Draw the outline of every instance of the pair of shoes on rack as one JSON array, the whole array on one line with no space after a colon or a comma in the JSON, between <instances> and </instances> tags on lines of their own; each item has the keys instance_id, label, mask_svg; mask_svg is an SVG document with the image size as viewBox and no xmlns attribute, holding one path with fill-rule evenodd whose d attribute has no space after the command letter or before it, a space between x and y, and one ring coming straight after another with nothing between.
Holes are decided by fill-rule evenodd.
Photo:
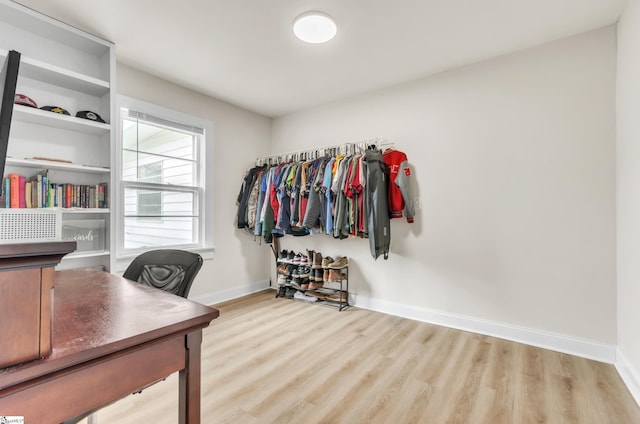
<instances>
[{"instance_id":1,"label":"pair of shoes on rack","mask_svg":"<svg viewBox=\"0 0 640 424\"><path fill-rule=\"evenodd\" d=\"M324 271L320 268L316 269L311 269L310 271L309 278L311 281L318 282L323 282L324 280L324 275L323 277Z\"/></svg>"},{"instance_id":2,"label":"pair of shoes on rack","mask_svg":"<svg viewBox=\"0 0 640 424\"><path fill-rule=\"evenodd\" d=\"M308 295L299 291L296 291L295 295L294 293L294 297L295 299L304 300L310 302L315 302L319 299L317 297Z\"/></svg>"},{"instance_id":3,"label":"pair of shoes on rack","mask_svg":"<svg viewBox=\"0 0 640 424\"><path fill-rule=\"evenodd\" d=\"M276 260L280 263L291 264L293 264L295 259L296 259L296 253L292 250L290 251L286 250L282 250L278 255L278 259Z\"/></svg>"},{"instance_id":4,"label":"pair of shoes on rack","mask_svg":"<svg viewBox=\"0 0 640 424\"><path fill-rule=\"evenodd\" d=\"M333 269L340 269L346 267L348 264L348 259L349 258L345 257L338 256L335 260L327 265L326 268Z\"/></svg>"},{"instance_id":5,"label":"pair of shoes on rack","mask_svg":"<svg viewBox=\"0 0 640 424\"><path fill-rule=\"evenodd\" d=\"M326 275L327 273L327 279L324 281L329 282L340 282L345 279L346 279L346 274L342 273L339 269L328 269Z\"/></svg>"},{"instance_id":6,"label":"pair of shoes on rack","mask_svg":"<svg viewBox=\"0 0 640 424\"><path fill-rule=\"evenodd\" d=\"M322 259L322 268L328 268L331 263L335 261L334 260L332 257L328 256L327 256Z\"/></svg>"},{"instance_id":7,"label":"pair of shoes on rack","mask_svg":"<svg viewBox=\"0 0 640 424\"><path fill-rule=\"evenodd\" d=\"M321 253L319 252L314 252L313 254L312 269L322 269L322 263L323 257Z\"/></svg>"},{"instance_id":8,"label":"pair of shoes on rack","mask_svg":"<svg viewBox=\"0 0 640 424\"><path fill-rule=\"evenodd\" d=\"M304 293L304 294L308 296L315 297L319 299L325 299L327 295L323 293L311 290L309 290Z\"/></svg>"},{"instance_id":9,"label":"pair of shoes on rack","mask_svg":"<svg viewBox=\"0 0 640 424\"><path fill-rule=\"evenodd\" d=\"M289 298L293 298L295 294L297 291L295 288L287 286L286 288L285 286L285 297Z\"/></svg>"},{"instance_id":10,"label":"pair of shoes on rack","mask_svg":"<svg viewBox=\"0 0 640 424\"><path fill-rule=\"evenodd\" d=\"M329 294L326 295L326 299L342 303L348 303L348 297L347 292L343 291L333 293Z\"/></svg>"},{"instance_id":11,"label":"pair of shoes on rack","mask_svg":"<svg viewBox=\"0 0 640 424\"><path fill-rule=\"evenodd\" d=\"M308 278L310 273L310 270L308 266L304 265L303 266L296 267L298 268L293 272L292 276L297 276L300 278Z\"/></svg>"},{"instance_id":12,"label":"pair of shoes on rack","mask_svg":"<svg viewBox=\"0 0 640 424\"><path fill-rule=\"evenodd\" d=\"M301 254L303 253L299 253L295 255L293 261L291 262L295 265L308 265L309 263L307 255Z\"/></svg>"},{"instance_id":13,"label":"pair of shoes on rack","mask_svg":"<svg viewBox=\"0 0 640 424\"><path fill-rule=\"evenodd\" d=\"M282 264L278 266L277 273L280 275L291 276L294 271L296 268L294 265L290 264Z\"/></svg>"},{"instance_id":14,"label":"pair of shoes on rack","mask_svg":"<svg viewBox=\"0 0 640 424\"><path fill-rule=\"evenodd\" d=\"M288 257L288 250L284 250L284 248L282 251L278 253L278 256L277 261L280 262L286 262L286 261Z\"/></svg>"},{"instance_id":15,"label":"pair of shoes on rack","mask_svg":"<svg viewBox=\"0 0 640 424\"><path fill-rule=\"evenodd\" d=\"M313 290L316 289L323 287L324 284L323 281L310 281L308 287L308 288Z\"/></svg>"}]
</instances>

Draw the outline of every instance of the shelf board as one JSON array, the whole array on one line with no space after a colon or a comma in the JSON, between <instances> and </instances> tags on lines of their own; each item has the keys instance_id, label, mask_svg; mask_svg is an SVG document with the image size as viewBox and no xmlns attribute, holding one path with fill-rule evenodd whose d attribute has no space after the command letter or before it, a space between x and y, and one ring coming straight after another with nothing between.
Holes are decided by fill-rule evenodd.
<instances>
[{"instance_id":1,"label":"shelf board","mask_svg":"<svg viewBox=\"0 0 640 424\"><path fill-rule=\"evenodd\" d=\"M0 208L0 213L31 213L35 214L40 213L55 212L59 212L63 214L110 214L110 209L106 208L69 208L51 207L46 208Z\"/></svg>"},{"instance_id":2,"label":"shelf board","mask_svg":"<svg viewBox=\"0 0 640 424\"><path fill-rule=\"evenodd\" d=\"M81 252L77 252L71 253L63 257L62 260L78 259L82 258L95 257L107 256L111 253L107 250L103 251Z\"/></svg>"},{"instance_id":3,"label":"shelf board","mask_svg":"<svg viewBox=\"0 0 640 424\"><path fill-rule=\"evenodd\" d=\"M20 76L44 82L72 90L95 96L103 96L109 93L110 89L109 82L75 72L22 55L21 56L19 71ZM0 48L0 58L4 58L8 55L8 51Z\"/></svg>"},{"instance_id":4,"label":"shelf board","mask_svg":"<svg viewBox=\"0 0 640 424\"><path fill-rule=\"evenodd\" d=\"M19 121L79 132L89 134L100 135L109 133L111 129L110 125L105 123L96 122L89 120L60 114L30 107L16 104L13 111L13 118Z\"/></svg>"},{"instance_id":5,"label":"shelf board","mask_svg":"<svg viewBox=\"0 0 640 424\"><path fill-rule=\"evenodd\" d=\"M71 163L54 161L31 159L21 159L8 157L6 160L7 165L19 166L39 169L60 170L86 173L109 174L110 172L110 168L88 166Z\"/></svg>"},{"instance_id":6,"label":"shelf board","mask_svg":"<svg viewBox=\"0 0 640 424\"><path fill-rule=\"evenodd\" d=\"M53 39L63 44L86 52L93 55L100 56L108 53L111 43L100 38L86 33L47 16L44 16L38 12L11 1L6 3L0 4L0 16L7 22L18 28L28 31L46 39Z\"/></svg>"},{"instance_id":7,"label":"shelf board","mask_svg":"<svg viewBox=\"0 0 640 424\"><path fill-rule=\"evenodd\" d=\"M56 209L60 209L63 214L109 214L111 209L105 208L80 208L74 207L76 208L53 208Z\"/></svg>"}]
</instances>

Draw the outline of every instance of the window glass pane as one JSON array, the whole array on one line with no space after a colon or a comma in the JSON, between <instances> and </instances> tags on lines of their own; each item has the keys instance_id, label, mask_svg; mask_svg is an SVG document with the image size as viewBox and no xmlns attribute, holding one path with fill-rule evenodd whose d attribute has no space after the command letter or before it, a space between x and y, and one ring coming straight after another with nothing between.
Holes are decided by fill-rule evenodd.
<instances>
[{"instance_id":1,"label":"window glass pane","mask_svg":"<svg viewBox=\"0 0 640 424\"><path fill-rule=\"evenodd\" d=\"M125 188L124 197L125 198L124 207L125 216L138 215L151 215L161 217L176 215L183 216L190 216L194 215L194 193L169 190L152 190L132 188Z\"/></svg>"},{"instance_id":2,"label":"window glass pane","mask_svg":"<svg viewBox=\"0 0 640 424\"><path fill-rule=\"evenodd\" d=\"M125 149L138 150L143 152L192 160L194 159L194 135L169 129L139 121L124 119L123 130L123 146Z\"/></svg>"},{"instance_id":3,"label":"window glass pane","mask_svg":"<svg viewBox=\"0 0 640 424\"><path fill-rule=\"evenodd\" d=\"M123 148L133 150L137 150L137 121L126 118L122 119L122 127L123 129L122 134L122 138Z\"/></svg>"},{"instance_id":4,"label":"window glass pane","mask_svg":"<svg viewBox=\"0 0 640 424\"><path fill-rule=\"evenodd\" d=\"M123 150L123 179L133 181L190 186L195 185L196 171L196 162L180 159L135 152L136 151Z\"/></svg>"},{"instance_id":5,"label":"window glass pane","mask_svg":"<svg viewBox=\"0 0 640 424\"><path fill-rule=\"evenodd\" d=\"M198 242L197 238L197 232L193 231L196 227L198 219L193 217L148 218L140 217L126 217L124 225L124 245L125 249L131 249L149 247L158 247L176 245L193 244Z\"/></svg>"}]
</instances>

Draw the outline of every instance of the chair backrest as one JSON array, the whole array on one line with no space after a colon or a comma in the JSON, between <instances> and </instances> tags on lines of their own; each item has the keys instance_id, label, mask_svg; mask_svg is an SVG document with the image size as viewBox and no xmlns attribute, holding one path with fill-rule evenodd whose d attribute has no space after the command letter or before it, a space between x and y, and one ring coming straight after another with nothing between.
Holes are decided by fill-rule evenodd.
<instances>
[{"instance_id":1,"label":"chair backrest","mask_svg":"<svg viewBox=\"0 0 640 424\"><path fill-rule=\"evenodd\" d=\"M134 259L123 274L124 278L144 284L187 298L194 279L202 266L203 260L199 254L192 252L182 250L170 249L161 249L145 252Z\"/></svg>"}]
</instances>

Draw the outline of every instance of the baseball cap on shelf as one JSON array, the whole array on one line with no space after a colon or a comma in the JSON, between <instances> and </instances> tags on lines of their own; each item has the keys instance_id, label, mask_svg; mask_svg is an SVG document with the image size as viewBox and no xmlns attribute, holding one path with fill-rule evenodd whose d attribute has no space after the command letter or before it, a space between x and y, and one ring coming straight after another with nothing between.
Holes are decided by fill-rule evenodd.
<instances>
[{"instance_id":1,"label":"baseball cap on shelf","mask_svg":"<svg viewBox=\"0 0 640 424\"><path fill-rule=\"evenodd\" d=\"M70 113L66 110L58 106L44 106L40 108L40 109L60 114L69 115L70 117Z\"/></svg>"},{"instance_id":2,"label":"baseball cap on shelf","mask_svg":"<svg viewBox=\"0 0 640 424\"><path fill-rule=\"evenodd\" d=\"M97 122L106 123L104 119L103 119L96 113L91 111L85 110L81 111L78 111L75 116L79 118L81 118L91 120Z\"/></svg>"},{"instance_id":3,"label":"baseball cap on shelf","mask_svg":"<svg viewBox=\"0 0 640 424\"><path fill-rule=\"evenodd\" d=\"M14 99L14 103L17 104L31 107L36 108L38 108L37 104L34 100L27 96L23 94L15 94Z\"/></svg>"}]
</instances>

